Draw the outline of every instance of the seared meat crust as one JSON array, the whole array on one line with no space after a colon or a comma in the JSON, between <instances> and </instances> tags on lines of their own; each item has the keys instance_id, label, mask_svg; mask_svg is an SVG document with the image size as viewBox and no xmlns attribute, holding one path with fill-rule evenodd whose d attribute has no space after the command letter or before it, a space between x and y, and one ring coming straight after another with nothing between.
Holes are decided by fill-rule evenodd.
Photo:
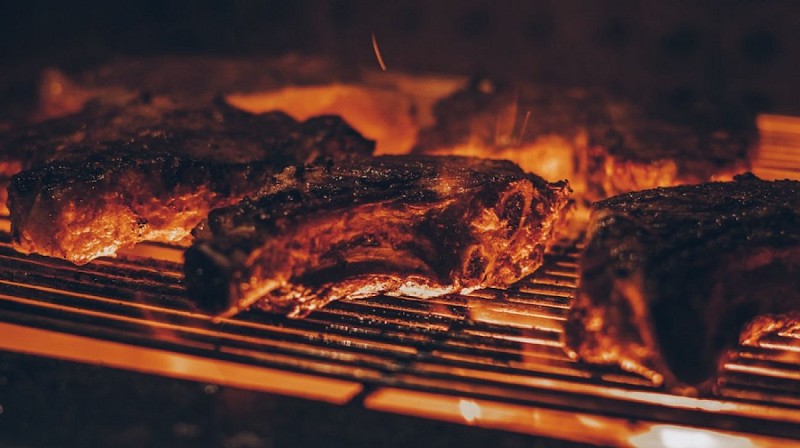
<instances>
[{"instance_id":1,"label":"seared meat crust","mask_svg":"<svg viewBox=\"0 0 800 448\"><path fill-rule=\"evenodd\" d=\"M166 112L177 107L172 101L162 98L152 98L145 96L128 102L124 107L104 105L97 102L90 103L80 112L63 118L48 120L40 123L12 128L8 132L0 133L0 213L7 214L7 189L13 175L47 161L63 149L71 145L82 144L90 146L103 141L134 137L138 130L157 125Z\"/></svg>"},{"instance_id":2,"label":"seared meat crust","mask_svg":"<svg viewBox=\"0 0 800 448\"><path fill-rule=\"evenodd\" d=\"M711 387L718 367L727 349L736 344L743 328L757 316L800 311L800 182L786 181L766 182L747 174L737 177L735 181L656 189L620 195L595 204L590 224L587 243L581 259L580 286L565 328L566 345L581 358L592 363L616 363L629 370L642 373L677 390L702 392ZM751 337L759 331L751 325L747 332Z\"/></svg>"},{"instance_id":3,"label":"seared meat crust","mask_svg":"<svg viewBox=\"0 0 800 448\"><path fill-rule=\"evenodd\" d=\"M724 107L698 102L678 106L650 105L646 106L628 101L611 100L606 103L607 119L593 122L586 157L587 197L594 201L625 193L658 187L695 184L715 180L730 180L736 175L747 171L750 167L756 134L754 117L735 113L736 108Z\"/></svg>"},{"instance_id":4,"label":"seared meat crust","mask_svg":"<svg viewBox=\"0 0 800 448\"><path fill-rule=\"evenodd\" d=\"M568 207L568 188L565 182L549 183L509 162L459 157L386 156L363 160L352 160L284 172L279 183L265 190L262 197L212 212L207 222L197 228L197 241L185 254L185 273L189 294L203 310L220 315L230 315L254 305L270 311L298 316L343 297L357 298L385 293L433 296L491 286L504 287L533 272L541 263L542 257Z\"/></svg>"},{"instance_id":5,"label":"seared meat crust","mask_svg":"<svg viewBox=\"0 0 800 448\"><path fill-rule=\"evenodd\" d=\"M97 112L92 110L51 123L60 131L32 135L28 145L40 153L51 153L46 161L13 177L9 192L13 243L18 250L63 258L79 264L100 256L113 255L117 250L143 240L174 242L182 240L211 209L233 204L270 182L273 175L287 166L310 162L321 156L336 157L371 154L373 145L336 116L318 117L299 123L281 112L253 115L217 102L208 106L187 108L136 104L131 109L106 106L99 122L91 121ZM76 144L66 130L82 135Z\"/></svg>"},{"instance_id":6,"label":"seared meat crust","mask_svg":"<svg viewBox=\"0 0 800 448\"><path fill-rule=\"evenodd\" d=\"M469 86L440 101L435 107L436 125L420 132L417 153L467 155L513 160L526 170L538 173L551 180L568 178L576 193L590 202L628 192L657 187L699 183L714 180L730 180L734 175L748 170L756 137L755 120L740 108L701 100L670 102L631 99L595 90L520 83L511 85L478 78Z\"/></svg>"}]
</instances>

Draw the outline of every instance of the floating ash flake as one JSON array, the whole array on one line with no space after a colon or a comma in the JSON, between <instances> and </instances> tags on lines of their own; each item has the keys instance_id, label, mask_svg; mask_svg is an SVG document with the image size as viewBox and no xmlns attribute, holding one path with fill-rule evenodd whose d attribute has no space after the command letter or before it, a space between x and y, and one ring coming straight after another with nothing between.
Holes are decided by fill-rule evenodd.
<instances>
[{"instance_id":1,"label":"floating ash flake","mask_svg":"<svg viewBox=\"0 0 800 448\"><path fill-rule=\"evenodd\" d=\"M371 35L372 46L378 62L380 66L382 71L387 71L387 67L384 61L379 48L376 37L374 32L372 32Z\"/></svg>"}]
</instances>

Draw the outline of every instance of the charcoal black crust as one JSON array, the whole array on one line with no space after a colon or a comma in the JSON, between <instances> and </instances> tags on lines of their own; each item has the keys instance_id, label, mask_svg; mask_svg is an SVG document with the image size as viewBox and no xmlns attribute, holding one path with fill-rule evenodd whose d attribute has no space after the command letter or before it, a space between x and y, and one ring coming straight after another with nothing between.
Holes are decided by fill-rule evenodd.
<instances>
[{"instance_id":1,"label":"charcoal black crust","mask_svg":"<svg viewBox=\"0 0 800 448\"><path fill-rule=\"evenodd\" d=\"M211 209L233 204L269 184L274 174L287 167L321 160L371 154L375 143L362 137L339 117L323 116L299 122L280 112L252 114L232 108L220 100L203 106L181 107L165 99L138 99L124 106L91 105L80 113L45 123L15 140L18 149L29 154L23 171L12 177L9 194L13 241L18 250L65 258L77 263L84 263L100 255L111 255L116 247L129 246L144 239L174 242L184 237Z\"/></svg>"},{"instance_id":2,"label":"charcoal black crust","mask_svg":"<svg viewBox=\"0 0 800 448\"><path fill-rule=\"evenodd\" d=\"M207 221L196 228L196 242L186 254L186 281L197 304L208 312L228 315L252 306L290 315L303 315L335 299L409 290L415 288L423 294L439 295L480 286L509 285L537 267L558 221L566 211L569 191L566 183L549 183L509 162L460 157L415 156L384 156L368 159L353 159L284 172L274 187L265 190L262 196L211 212ZM212 285L229 283L223 295Z\"/></svg>"},{"instance_id":3,"label":"charcoal black crust","mask_svg":"<svg viewBox=\"0 0 800 448\"><path fill-rule=\"evenodd\" d=\"M736 344L744 326L759 315L785 313L800 309L800 182L786 180L767 182L749 174L736 177L735 181L656 189L620 195L595 204L589 230L589 239L581 260L580 289L566 325L566 342L578 355L589 361L627 363L629 368L656 371L673 387L688 385L697 390L707 390L714 378L725 351Z\"/></svg>"}]
</instances>

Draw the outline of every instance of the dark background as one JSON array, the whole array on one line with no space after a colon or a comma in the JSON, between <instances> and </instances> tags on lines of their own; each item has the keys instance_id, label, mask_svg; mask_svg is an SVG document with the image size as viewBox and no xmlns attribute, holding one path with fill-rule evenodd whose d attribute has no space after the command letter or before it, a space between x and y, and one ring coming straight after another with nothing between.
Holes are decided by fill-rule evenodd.
<instances>
[{"instance_id":1,"label":"dark background","mask_svg":"<svg viewBox=\"0 0 800 448\"><path fill-rule=\"evenodd\" d=\"M252 55L281 54L290 51L326 54L351 63L376 65L369 34L374 30L390 70L429 71L512 75L533 80L599 85L640 94L690 98L699 96L744 105L754 111L778 111L800 113L800 62L800 4L795 0L605 1L557 0L537 1L442 0L370 1L366 0L222 1L169 1L148 0L136 2L90 1L81 3L28 1L3 2L0 8L0 66L6 73L3 94L6 99L22 94L17 81L28 79L32 68L55 65L67 70L84 68L118 54L147 55L171 53L186 54Z\"/></svg>"}]
</instances>

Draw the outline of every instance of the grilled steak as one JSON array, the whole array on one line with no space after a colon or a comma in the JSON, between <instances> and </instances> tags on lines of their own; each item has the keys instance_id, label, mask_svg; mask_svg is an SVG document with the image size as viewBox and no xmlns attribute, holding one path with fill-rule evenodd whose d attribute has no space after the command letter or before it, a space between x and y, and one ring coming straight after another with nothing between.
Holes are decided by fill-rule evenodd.
<instances>
[{"instance_id":1,"label":"grilled steak","mask_svg":"<svg viewBox=\"0 0 800 448\"><path fill-rule=\"evenodd\" d=\"M41 75L37 110L31 114L27 111L16 113L15 128L4 129L5 125L0 121L0 214L6 215L7 189L11 176L32 166L32 161L50 158L53 149L71 143L115 138L123 131L156 124L163 108L177 107L168 97L178 102L184 107L204 107L217 97L234 92L261 92L293 85L306 85L357 80L357 70L321 57L290 55L279 57L219 58L206 56L132 57L117 57L103 64L78 72L65 73L56 69L45 70ZM153 102L144 102L139 99L144 95L151 95L159 99ZM16 123L23 114L36 125ZM319 111L308 116L325 115L331 111ZM280 105L269 110L286 109ZM294 118L305 120L307 116Z\"/></svg>"},{"instance_id":2,"label":"grilled steak","mask_svg":"<svg viewBox=\"0 0 800 448\"><path fill-rule=\"evenodd\" d=\"M565 182L549 183L507 161L454 157L410 156L385 156L284 172L278 185L259 198L211 212L208 222L197 228L197 240L184 256L187 291L202 309L220 315L230 315L253 306L294 316L303 315L334 300L390 293L427 297L491 286L506 286L533 272L541 263L543 254L567 209L569 190Z\"/></svg>"},{"instance_id":3,"label":"grilled steak","mask_svg":"<svg viewBox=\"0 0 800 448\"><path fill-rule=\"evenodd\" d=\"M715 180L731 180L733 176L749 170L756 134L754 117L738 113L736 107L722 107L700 101L666 105L662 104L644 105L615 100L606 103L607 119L593 124L586 156L587 197L593 201L624 193L662 186L688 185Z\"/></svg>"},{"instance_id":4,"label":"grilled steak","mask_svg":"<svg viewBox=\"0 0 800 448\"><path fill-rule=\"evenodd\" d=\"M82 71L65 73L55 69L45 70L41 77L39 89L39 110L36 118L43 119L67 115L80 111L87 102L98 101L107 104L124 104L144 92L158 96L167 96L178 99L182 104L202 105L211 101L214 97L234 92L259 92L294 85L306 85L357 80L357 68L320 57L288 54L280 57L268 57L226 58L203 56L116 57L100 65L91 67Z\"/></svg>"},{"instance_id":5,"label":"grilled steak","mask_svg":"<svg viewBox=\"0 0 800 448\"><path fill-rule=\"evenodd\" d=\"M777 318L752 320L763 314L781 314L800 310L800 182L786 181L766 182L747 174L737 177L735 181L656 189L622 195L595 204L589 229L588 240L582 256L579 289L565 328L566 343L580 358L593 363L617 363L625 369L641 373L676 390L704 392L710 388L726 349L734 345L748 321L763 326ZM750 325L748 338L759 333L759 329Z\"/></svg>"},{"instance_id":6,"label":"grilled steak","mask_svg":"<svg viewBox=\"0 0 800 448\"><path fill-rule=\"evenodd\" d=\"M755 131L754 118L745 114L730 113L740 109L715 105L703 101L657 102L646 99L635 102L618 96L585 89L571 89L554 86L511 85L480 79L440 102L435 107L436 125L421 132L416 150L421 153L469 155L512 160L527 170L538 173L549 179L568 178L576 192L590 202L622 193L661 186L688 184L720 179L731 179L733 175L748 170Z\"/></svg>"},{"instance_id":7,"label":"grilled steak","mask_svg":"<svg viewBox=\"0 0 800 448\"><path fill-rule=\"evenodd\" d=\"M370 153L373 146L337 117L319 117L300 123L281 113L254 115L234 109L220 102L200 107L189 108L161 106L152 100L126 107L104 106L47 123L16 148L26 153L26 163L35 166L14 176L9 191L13 243L18 250L63 258L76 263L85 263L96 257L114 254L117 250L143 240L178 242L214 208L233 204L270 182L271 176L287 166L311 161L320 156L341 156Z\"/></svg>"},{"instance_id":8,"label":"grilled steak","mask_svg":"<svg viewBox=\"0 0 800 448\"><path fill-rule=\"evenodd\" d=\"M167 127L162 122L167 114L179 107L174 101L165 97L152 97L148 95L142 95L119 105L112 105L97 101L90 102L80 112L60 118L15 128L6 133L0 134L0 212L7 215L7 188L12 176L23 170L39 165L51 159L63 149L80 144L89 147L108 141L127 139L138 137L141 133L148 134ZM226 108L220 101L211 107ZM188 120L181 127L190 126Z\"/></svg>"},{"instance_id":9,"label":"grilled steak","mask_svg":"<svg viewBox=\"0 0 800 448\"><path fill-rule=\"evenodd\" d=\"M415 152L428 154L476 156L514 161L527 171L537 173L551 180L570 179L572 188L579 194L582 190L582 179L577 175L581 167L580 155L585 153L590 124L605 119L604 98L585 90L577 89L552 89L526 84L512 85L483 78L476 78L469 85L437 103L434 108L435 125L421 131Z\"/></svg>"},{"instance_id":10,"label":"grilled steak","mask_svg":"<svg viewBox=\"0 0 800 448\"><path fill-rule=\"evenodd\" d=\"M376 141L376 153L408 153L417 138L418 119L422 120L434 100L456 89L460 81L452 78L421 76L398 73L375 75L356 67L317 56L290 55L279 57L219 58L206 56L120 57L81 72L64 73L54 69L45 70L42 74L39 91L39 108L35 118L40 120L76 112L89 102L108 104L124 104L143 92L177 99L183 104L203 105L222 94L235 107L254 113L281 110L299 121L318 115L340 115L364 136Z\"/></svg>"}]
</instances>

